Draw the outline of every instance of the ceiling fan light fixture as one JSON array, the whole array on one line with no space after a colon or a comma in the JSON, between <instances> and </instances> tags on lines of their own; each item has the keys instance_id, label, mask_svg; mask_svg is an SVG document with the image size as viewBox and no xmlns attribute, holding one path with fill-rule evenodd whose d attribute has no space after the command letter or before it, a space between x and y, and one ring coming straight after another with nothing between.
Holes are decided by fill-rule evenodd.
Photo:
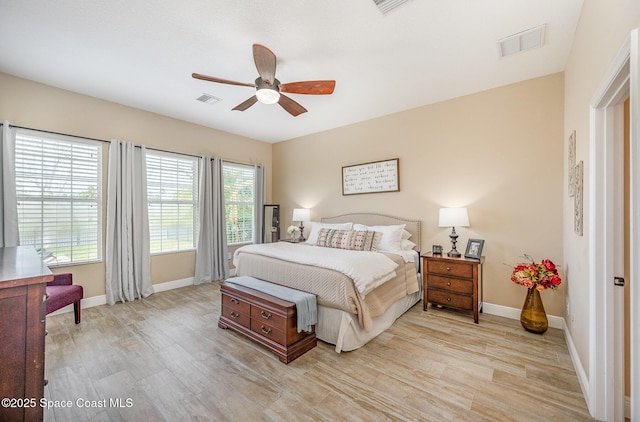
<instances>
[{"instance_id":1,"label":"ceiling fan light fixture","mask_svg":"<svg viewBox=\"0 0 640 422\"><path fill-rule=\"evenodd\" d=\"M278 102L280 98L280 93L276 90L272 88L261 88L257 90L256 95L258 101L264 104L274 104Z\"/></svg>"}]
</instances>

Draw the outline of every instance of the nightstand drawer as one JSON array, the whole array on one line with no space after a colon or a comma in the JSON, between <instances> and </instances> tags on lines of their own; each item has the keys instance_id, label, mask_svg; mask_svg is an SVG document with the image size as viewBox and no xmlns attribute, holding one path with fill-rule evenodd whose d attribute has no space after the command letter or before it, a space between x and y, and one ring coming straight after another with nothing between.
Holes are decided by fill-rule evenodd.
<instances>
[{"instance_id":1,"label":"nightstand drawer","mask_svg":"<svg viewBox=\"0 0 640 422\"><path fill-rule=\"evenodd\" d=\"M444 277L438 275L428 274L428 289L439 289L449 291L455 294L464 294L473 295L473 281L464 279Z\"/></svg>"},{"instance_id":2,"label":"nightstand drawer","mask_svg":"<svg viewBox=\"0 0 640 422\"><path fill-rule=\"evenodd\" d=\"M434 260L430 260L428 264L427 272L456 277L473 278L473 266L472 264L456 262L443 262Z\"/></svg>"},{"instance_id":3,"label":"nightstand drawer","mask_svg":"<svg viewBox=\"0 0 640 422\"><path fill-rule=\"evenodd\" d=\"M462 309L469 310L473 309L473 297L469 296L459 295L444 291L434 290L429 290L429 301L432 303L439 304L445 306L449 306Z\"/></svg>"}]
</instances>

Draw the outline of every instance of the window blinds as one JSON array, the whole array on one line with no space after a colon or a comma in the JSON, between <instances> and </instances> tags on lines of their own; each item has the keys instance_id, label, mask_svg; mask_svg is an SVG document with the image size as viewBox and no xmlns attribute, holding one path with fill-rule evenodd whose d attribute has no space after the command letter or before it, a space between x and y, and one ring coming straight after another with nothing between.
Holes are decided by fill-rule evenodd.
<instances>
[{"instance_id":1,"label":"window blinds","mask_svg":"<svg viewBox=\"0 0 640 422\"><path fill-rule=\"evenodd\" d=\"M252 242L253 238L254 204L254 190L255 171L253 166L229 163L225 162L223 167L225 207L225 211L227 226L227 238L228 244L235 244Z\"/></svg>"},{"instance_id":2,"label":"window blinds","mask_svg":"<svg viewBox=\"0 0 640 422\"><path fill-rule=\"evenodd\" d=\"M147 152L147 177L149 212L149 223L151 247L151 252L156 253L192 249L196 248L197 230L198 192L198 167L197 158L186 158L176 155L151 153Z\"/></svg>"},{"instance_id":3,"label":"window blinds","mask_svg":"<svg viewBox=\"0 0 640 422\"><path fill-rule=\"evenodd\" d=\"M18 222L21 245L34 245L46 263L50 265L86 262L101 259L101 157L102 147L101 143L89 140L83 141L68 138L61 135L41 134L33 131L19 130L16 135L16 191L18 203Z\"/></svg>"}]
</instances>

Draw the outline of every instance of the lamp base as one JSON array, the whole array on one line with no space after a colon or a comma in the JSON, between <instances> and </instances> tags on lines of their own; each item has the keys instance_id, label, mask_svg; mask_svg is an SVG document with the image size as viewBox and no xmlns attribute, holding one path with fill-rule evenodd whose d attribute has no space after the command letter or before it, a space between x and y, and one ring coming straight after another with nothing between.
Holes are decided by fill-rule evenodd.
<instances>
[{"instance_id":1,"label":"lamp base","mask_svg":"<svg viewBox=\"0 0 640 422\"><path fill-rule=\"evenodd\" d=\"M303 233L304 233L304 227L301 220L301 222L299 227L300 229L300 235L298 239L298 242L305 242L306 240Z\"/></svg>"},{"instance_id":2,"label":"lamp base","mask_svg":"<svg viewBox=\"0 0 640 422\"><path fill-rule=\"evenodd\" d=\"M456 246L458 236L459 237L455 230L455 227L452 227L452 231L449 237L450 237L452 245L452 249L447 253L447 256L452 257L458 258L462 255L457 251Z\"/></svg>"}]
</instances>

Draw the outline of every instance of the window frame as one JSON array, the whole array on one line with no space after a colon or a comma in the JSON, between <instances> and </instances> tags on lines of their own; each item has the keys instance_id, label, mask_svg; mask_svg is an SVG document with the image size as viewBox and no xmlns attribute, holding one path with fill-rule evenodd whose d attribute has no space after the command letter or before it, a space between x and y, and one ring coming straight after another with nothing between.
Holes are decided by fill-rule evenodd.
<instances>
[{"instance_id":1,"label":"window frame","mask_svg":"<svg viewBox=\"0 0 640 422\"><path fill-rule=\"evenodd\" d=\"M147 188L147 195L149 222L150 255L172 254L193 251L197 249L199 229L199 177L201 169L199 167L199 158L188 155L164 151L147 149L146 154ZM157 157L179 161L188 161L194 164L194 171L192 183L193 194L191 200L182 200L178 199L170 200L156 200L152 197L150 188L149 167L150 157ZM153 245L154 241L152 229L152 204L173 204L178 206L183 205L189 205L193 211L192 218L193 241L190 247L179 247L184 240L177 239L178 245L178 249L163 249L159 251L154 251ZM159 241L162 243L164 239L161 234ZM176 178L178 175L178 168L176 172ZM163 189L161 184L160 189Z\"/></svg>"},{"instance_id":2,"label":"window frame","mask_svg":"<svg viewBox=\"0 0 640 422\"><path fill-rule=\"evenodd\" d=\"M103 157L103 142L86 138L23 128L16 128L15 139L15 154L14 158L16 198L20 245L34 246L48 267L63 267L103 262ZM19 145L21 136L37 138L45 141L56 142L62 144L80 144L95 147L96 156L95 160L96 168L96 174L95 199L83 198L79 196L65 197L64 192L57 195L26 196L20 194L19 174L21 169L18 157L20 149ZM44 218L40 218L41 224L40 244L24 243L26 230L20 230L22 219L20 202L40 202L43 210L46 203L51 204L69 202L72 211L74 203L85 203L94 204L96 211L95 217L96 221L95 244L96 253L94 258L76 260L72 258L68 261L61 262L50 260L50 256L41 256L45 250L45 227ZM83 245L73 243L73 239L70 253L73 257L73 249ZM42 148L42 156L51 152ZM60 154L58 160L65 159ZM40 180L43 184L46 179L42 178ZM73 163L68 167L73 170ZM71 218L70 223L73 227L73 222Z\"/></svg>"}]
</instances>

